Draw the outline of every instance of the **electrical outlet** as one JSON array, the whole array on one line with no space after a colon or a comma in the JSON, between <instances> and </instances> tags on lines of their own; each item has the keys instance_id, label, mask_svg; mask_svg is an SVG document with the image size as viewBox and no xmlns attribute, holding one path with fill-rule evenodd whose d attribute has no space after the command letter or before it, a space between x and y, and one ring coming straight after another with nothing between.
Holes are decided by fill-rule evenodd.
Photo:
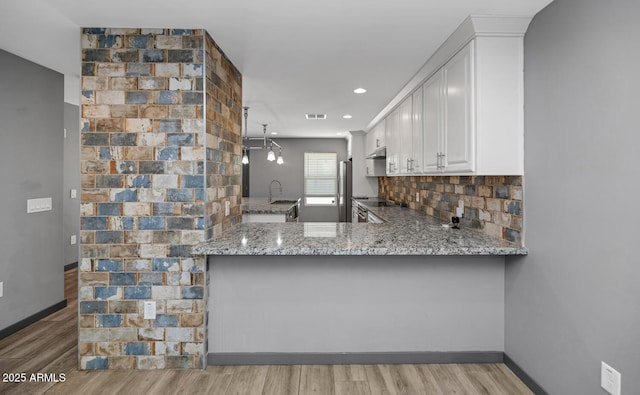
<instances>
[{"instance_id":1,"label":"electrical outlet","mask_svg":"<svg viewBox=\"0 0 640 395\"><path fill-rule=\"evenodd\" d=\"M76 235L71 235L70 239L70 243L71 245L75 245L77 243L77 239Z\"/></svg>"},{"instance_id":2,"label":"electrical outlet","mask_svg":"<svg viewBox=\"0 0 640 395\"><path fill-rule=\"evenodd\" d=\"M231 215L230 214L230 203L229 201L225 201L225 216Z\"/></svg>"},{"instance_id":3,"label":"electrical outlet","mask_svg":"<svg viewBox=\"0 0 640 395\"><path fill-rule=\"evenodd\" d=\"M459 199L458 204L456 211L456 216L462 218L464 215L464 201Z\"/></svg>"},{"instance_id":4,"label":"electrical outlet","mask_svg":"<svg viewBox=\"0 0 640 395\"><path fill-rule=\"evenodd\" d=\"M3 282L0 282L0 298L3 297Z\"/></svg>"},{"instance_id":5,"label":"electrical outlet","mask_svg":"<svg viewBox=\"0 0 640 395\"><path fill-rule=\"evenodd\" d=\"M154 301L145 301L144 304L144 319L156 319L156 302Z\"/></svg>"},{"instance_id":6,"label":"electrical outlet","mask_svg":"<svg viewBox=\"0 0 640 395\"><path fill-rule=\"evenodd\" d=\"M621 374L606 363L601 362L601 386L604 390L613 395L621 395Z\"/></svg>"}]
</instances>

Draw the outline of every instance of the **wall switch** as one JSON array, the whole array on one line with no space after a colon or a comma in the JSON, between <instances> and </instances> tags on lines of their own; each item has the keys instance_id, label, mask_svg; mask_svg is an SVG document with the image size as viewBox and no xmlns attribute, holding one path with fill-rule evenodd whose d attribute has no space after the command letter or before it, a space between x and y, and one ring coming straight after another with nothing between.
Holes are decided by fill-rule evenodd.
<instances>
[{"instance_id":1,"label":"wall switch","mask_svg":"<svg viewBox=\"0 0 640 395\"><path fill-rule=\"evenodd\" d=\"M77 198L77 190L75 189L71 189L70 192L70 198L73 199Z\"/></svg>"},{"instance_id":2,"label":"wall switch","mask_svg":"<svg viewBox=\"0 0 640 395\"><path fill-rule=\"evenodd\" d=\"M65 127L63 133L65 140L67 137L67 130Z\"/></svg>"},{"instance_id":3,"label":"wall switch","mask_svg":"<svg viewBox=\"0 0 640 395\"><path fill-rule=\"evenodd\" d=\"M156 319L156 302L154 301L145 301L144 304L144 319Z\"/></svg>"},{"instance_id":4,"label":"wall switch","mask_svg":"<svg viewBox=\"0 0 640 395\"><path fill-rule=\"evenodd\" d=\"M415 195L416 202L419 202L420 198L419 197L419 192L416 192L416 197Z\"/></svg>"},{"instance_id":5,"label":"wall switch","mask_svg":"<svg viewBox=\"0 0 640 395\"><path fill-rule=\"evenodd\" d=\"M459 200L458 203L458 205L456 209L456 216L462 218L464 215L464 202L463 200Z\"/></svg>"},{"instance_id":6,"label":"wall switch","mask_svg":"<svg viewBox=\"0 0 640 395\"><path fill-rule=\"evenodd\" d=\"M604 390L613 395L620 395L621 391L621 374L606 363L601 362L601 386Z\"/></svg>"},{"instance_id":7,"label":"wall switch","mask_svg":"<svg viewBox=\"0 0 640 395\"><path fill-rule=\"evenodd\" d=\"M229 201L225 201L225 216L231 215L230 214L230 203Z\"/></svg>"},{"instance_id":8,"label":"wall switch","mask_svg":"<svg viewBox=\"0 0 640 395\"><path fill-rule=\"evenodd\" d=\"M3 282L0 282L0 298L3 297Z\"/></svg>"},{"instance_id":9,"label":"wall switch","mask_svg":"<svg viewBox=\"0 0 640 395\"><path fill-rule=\"evenodd\" d=\"M29 199L27 201L27 213L32 213L52 210L52 197L47 197L49 198Z\"/></svg>"},{"instance_id":10,"label":"wall switch","mask_svg":"<svg viewBox=\"0 0 640 395\"><path fill-rule=\"evenodd\" d=\"M71 245L75 245L77 243L77 239L76 235L71 235L70 239L70 243Z\"/></svg>"}]
</instances>

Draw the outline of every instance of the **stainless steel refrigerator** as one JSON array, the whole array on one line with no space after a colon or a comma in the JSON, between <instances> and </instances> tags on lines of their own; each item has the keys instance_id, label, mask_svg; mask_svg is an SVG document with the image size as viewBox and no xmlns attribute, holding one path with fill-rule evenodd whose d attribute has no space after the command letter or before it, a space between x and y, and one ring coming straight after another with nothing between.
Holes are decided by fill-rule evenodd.
<instances>
[{"instance_id":1,"label":"stainless steel refrigerator","mask_svg":"<svg viewBox=\"0 0 640 395\"><path fill-rule=\"evenodd\" d=\"M339 163L338 182L338 197L339 219L340 222L351 222L352 199L352 165L351 161L342 161Z\"/></svg>"}]
</instances>

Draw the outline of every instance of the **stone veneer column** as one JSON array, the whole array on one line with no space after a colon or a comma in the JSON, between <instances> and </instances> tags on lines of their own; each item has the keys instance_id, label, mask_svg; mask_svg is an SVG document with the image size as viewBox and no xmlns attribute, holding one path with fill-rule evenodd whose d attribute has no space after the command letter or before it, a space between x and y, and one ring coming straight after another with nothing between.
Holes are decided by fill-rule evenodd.
<instances>
[{"instance_id":1,"label":"stone veneer column","mask_svg":"<svg viewBox=\"0 0 640 395\"><path fill-rule=\"evenodd\" d=\"M82 35L81 252L79 283L79 360L81 369L151 369L204 367L206 359L206 263L203 257L191 256L191 246L238 220L240 194L241 76L205 31L182 29L125 29L85 28ZM146 299L156 301L157 315L155 320L143 319L143 303ZM225 200L231 203L231 215L224 216Z\"/></svg>"}]
</instances>

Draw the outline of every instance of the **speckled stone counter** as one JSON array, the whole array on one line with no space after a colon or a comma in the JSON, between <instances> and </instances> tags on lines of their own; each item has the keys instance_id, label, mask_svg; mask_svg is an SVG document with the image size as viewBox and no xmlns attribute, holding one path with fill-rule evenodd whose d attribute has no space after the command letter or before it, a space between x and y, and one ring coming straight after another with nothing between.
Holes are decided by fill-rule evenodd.
<instances>
[{"instance_id":1,"label":"speckled stone counter","mask_svg":"<svg viewBox=\"0 0 640 395\"><path fill-rule=\"evenodd\" d=\"M358 200L386 222L382 224L358 223L256 223L238 224L224 233L221 237L200 244L193 249L193 254L214 255L452 255L456 256L469 255L527 255L527 249L489 236L477 230L469 229L453 229L443 227L441 221L408 208L375 206L376 199Z\"/></svg>"},{"instance_id":2,"label":"speckled stone counter","mask_svg":"<svg viewBox=\"0 0 640 395\"><path fill-rule=\"evenodd\" d=\"M243 214L249 213L250 214L286 214L288 209L293 203L286 203L270 204L267 197L262 197L246 198L242 198L241 208ZM277 200L284 200L294 201L298 198L286 198L278 197Z\"/></svg>"}]
</instances>

